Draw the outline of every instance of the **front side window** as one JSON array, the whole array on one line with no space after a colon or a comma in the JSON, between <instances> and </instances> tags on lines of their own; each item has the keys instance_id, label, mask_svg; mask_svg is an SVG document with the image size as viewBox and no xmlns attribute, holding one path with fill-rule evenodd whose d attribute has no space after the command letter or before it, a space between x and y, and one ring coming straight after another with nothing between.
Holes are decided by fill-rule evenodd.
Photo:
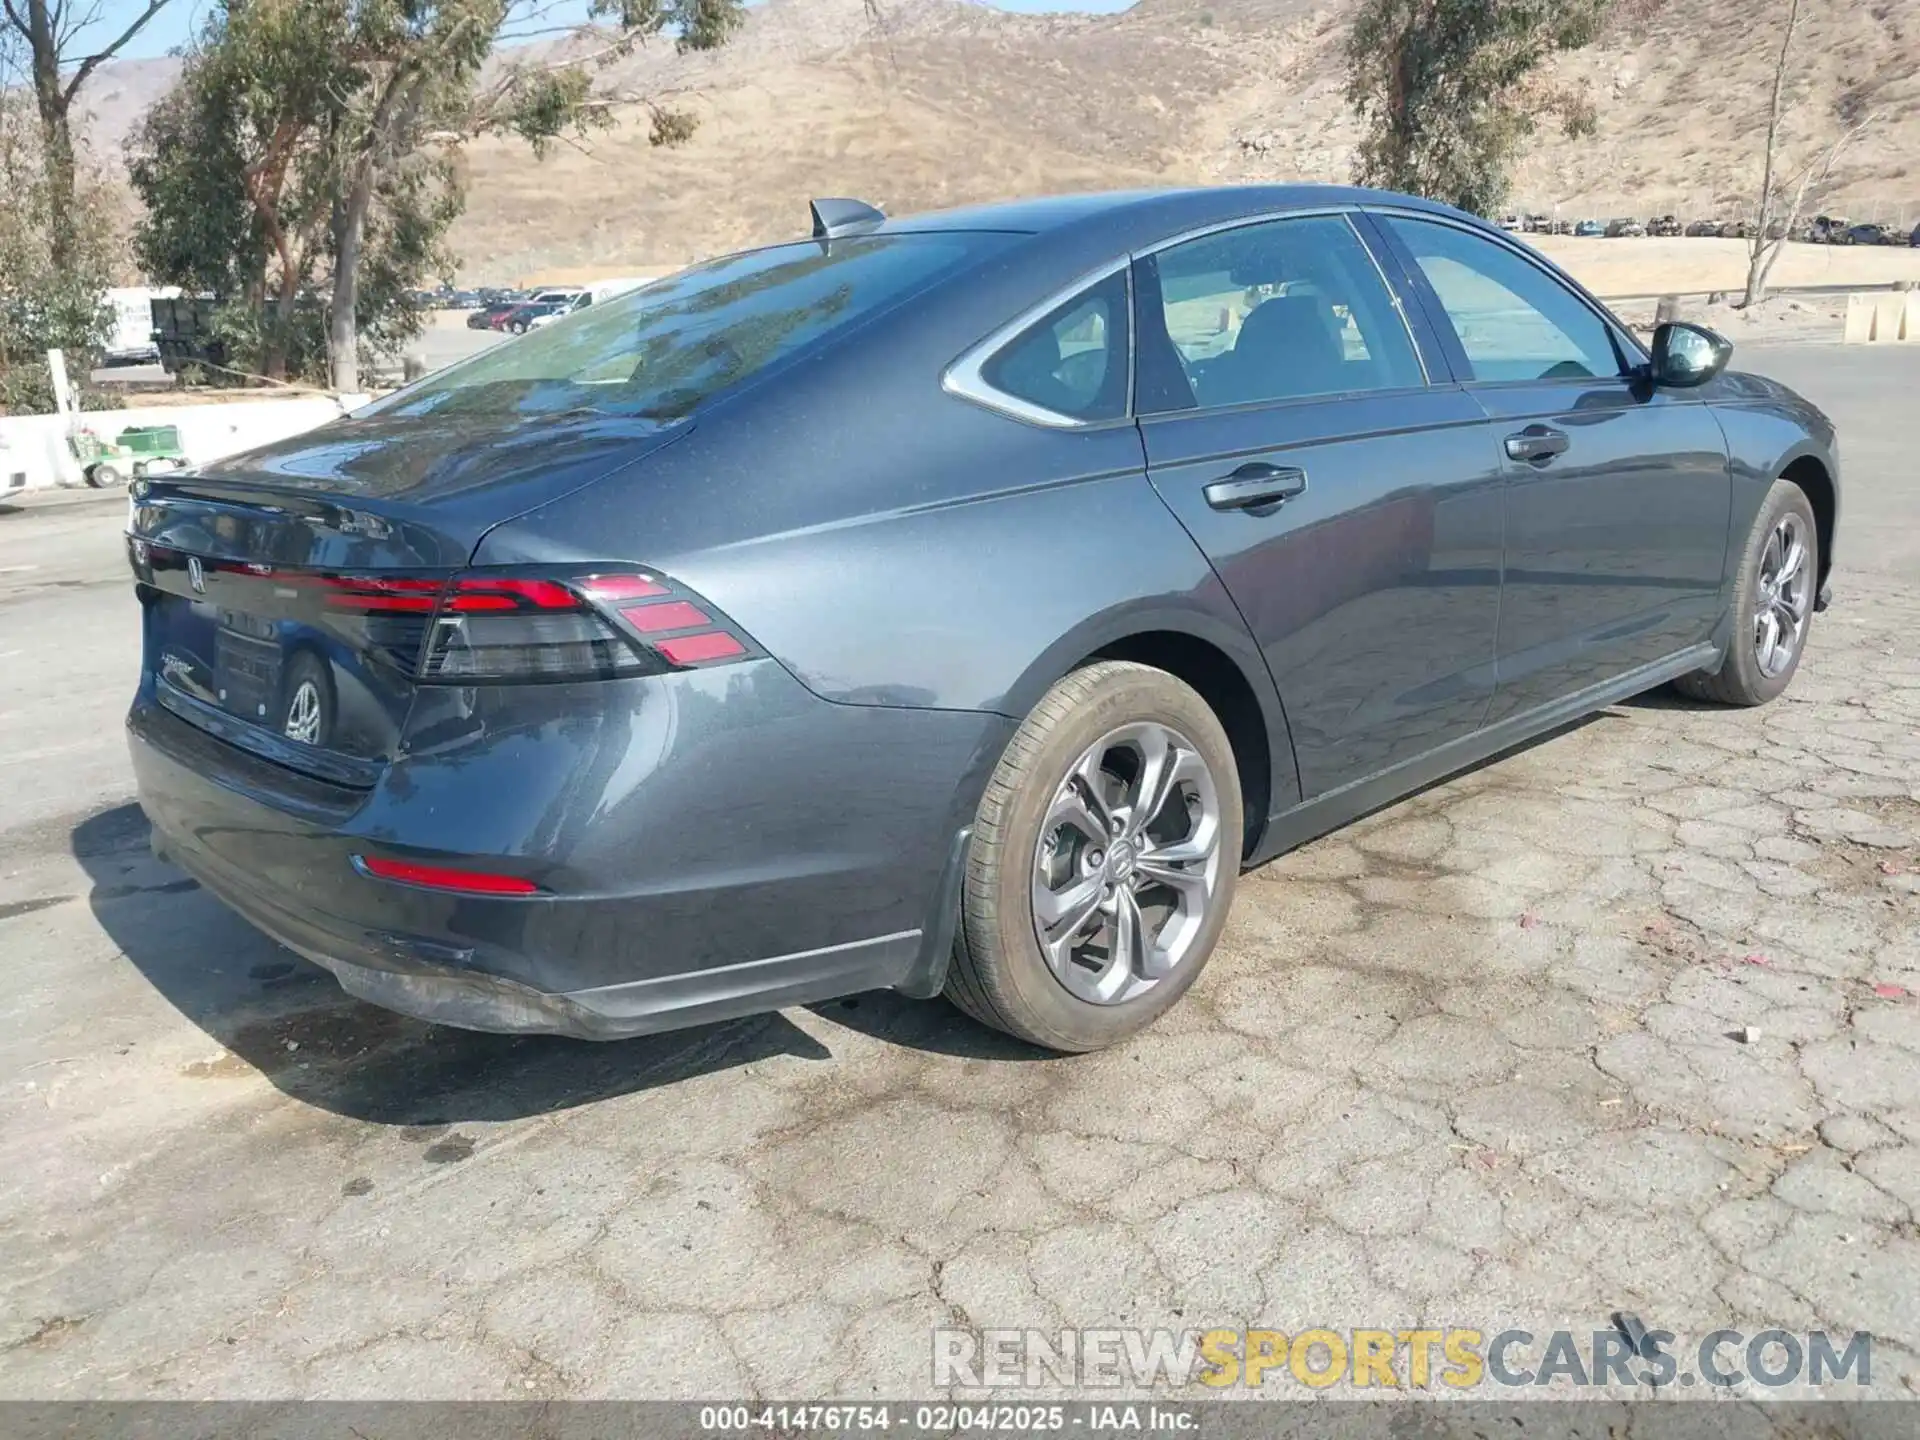
<instances>
[{"instance_id":1,"label":"front side window","mask_svg":"<svg viewBox=\"0 0 1920 1440\"><path fill-rule=\"evenodd\" d=\"M1474 380L1495 382L1614 377L1621 373L1621 361L1607 325L1580 297L1543 270L1503 246L1452 226L1390 216L1385 221L1410 252L1437 296L1471 364Z\"/></svg>"},{"instance_id":2,"label":"front side window","mask_svg":"<svg viewBox=\"0 0 1920 1440\"><path fill-rule=\"evenodd\" d=\"M584 412L670 421L684 417L709 397L882 308L914 295L955 269L1008 243L1003 234L953 231L871 236L784 245L725 257L587 308L398 391L361 414L502 417Z\"/></svg>"},{"instance_id":3,"label":"front side window","mask_svg":"<svg viewBox=\"0 0 1920 1440\"><path fill-rule=\"evenodd\" d=\"M1408 329L1367 250L1344 216L1311 216L1252 224L1174 245L1142 262L1139 408L1144 413L1422 386L1426 378Z\"/></svg>"},{"instance_id":4,"label":"front side window","mask_svg":"<svg viewBox=\"0 0 1920 1440\"><path fill-rule=\"evenodd\" d=\"M1101 281L1051 311L994 354L981 369L981 379L994 391L1056 416L1087 422L1122 418L1127 411L1128 303L1125 272L1120 272Z\"/></svg>"}]
</instances>

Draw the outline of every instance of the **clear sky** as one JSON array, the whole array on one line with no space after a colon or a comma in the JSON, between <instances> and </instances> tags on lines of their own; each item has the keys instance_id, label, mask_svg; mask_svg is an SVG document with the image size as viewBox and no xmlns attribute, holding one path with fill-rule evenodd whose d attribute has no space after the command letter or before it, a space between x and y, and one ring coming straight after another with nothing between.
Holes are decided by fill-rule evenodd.
<instances>
[{"instance_id":1,"label":"clear sky","mask_svg":"<svg viewBox=\"0 0 1920 1440\"><path fill-rule=\"evenodd\" d=\"M197 29L208 8L207 0L172 0L121 53L134 58L163 55L184 44ZM1113 12L1128 9L1133 0L983 0L997 8L1027 13L1054 11ZM144 0L103 0L100 17L85 34L84 41L95 46L109 43L144 7ZM587 18L590 0L557 0L542 5L536 0L524 8L541 10L542 18L521 29L574 25Z\"/></svg>"}]
</instances>

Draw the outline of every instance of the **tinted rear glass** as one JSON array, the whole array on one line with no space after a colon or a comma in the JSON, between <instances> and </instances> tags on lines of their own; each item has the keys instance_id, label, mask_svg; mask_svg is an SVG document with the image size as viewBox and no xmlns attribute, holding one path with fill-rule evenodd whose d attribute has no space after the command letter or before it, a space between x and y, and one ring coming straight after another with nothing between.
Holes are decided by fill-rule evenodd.
<instances>
[{"instance_id":1,"label":"tinted rear glass","mask_svg":"<svg viewBox=\"0 0 1920 1440\"><path fill-rule=\"evenodd\" d=\"M923 290L936 279L1008 242L1013 236L970 232L931 232L791 244L730 256L688 270L643 289L590 307L423 380L363 412L390 415L534 415L584 411L673 421L691 412L705 399L864 316Z\"/></svg>"}]
</instances>

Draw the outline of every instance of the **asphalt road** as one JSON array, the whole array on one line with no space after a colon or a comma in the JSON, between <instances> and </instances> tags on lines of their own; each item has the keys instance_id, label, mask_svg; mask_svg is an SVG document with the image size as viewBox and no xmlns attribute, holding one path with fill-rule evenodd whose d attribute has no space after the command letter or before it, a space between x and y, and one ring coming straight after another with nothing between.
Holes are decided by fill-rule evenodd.
<instances>
[{"instance_id":1,"label":"asphalt road","mask_svg":"<svg viewBox=\"0 0 1920 1440\"><path fill-rule=\"evenodd\" d=\"M1605 1330L1624 1309L1654 1328L1871 1331L1876 1393L1920 1387L1920 774L1920 479L1911 463L1920 352L1811 347L1742 356L1804 389L1841 422L1847 467L1841 574L1793 692L1766 710L1730 713L1648 696L1401 804L1251 875L1212 968L1166 1023L1115 1054L1044 1058L933 1005L879 995L612 1047L483 1036L426 1027L358 1004L148 855L120 731L137 655L137 619L120 558L120 501L60 495L0 515L0 1127L0 1397L925 1396L934 1326L1421 1327ZM1270 1392L1308 1394L1279 1370Z\"/></svg>"}]
</instances>

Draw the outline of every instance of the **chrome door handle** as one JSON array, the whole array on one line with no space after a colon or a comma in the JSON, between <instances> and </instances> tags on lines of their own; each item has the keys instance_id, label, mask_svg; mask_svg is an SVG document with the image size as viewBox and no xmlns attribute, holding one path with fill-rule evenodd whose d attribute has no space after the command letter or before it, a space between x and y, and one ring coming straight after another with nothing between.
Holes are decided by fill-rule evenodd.
<instances>
[{"instance_id":1,"label":"chrome door handle","mask_svg":"<svg viewBox=\"0 0 1920 1440\"><path fill-rule=\"evenodd\" d=\"M1565 433L1544 425L1535 424L1527 427L1519 433L1508 436L1505 441L1505 451L1512 459L1534 464L1544 464L1568 450L1570 441Z\"/></svg>"},{"instance_id":2,"label":"chrome door handle","mask_svg":"<svg viewBox=\"0 0 1920 1440\"><path fill-rule=\"evenodd\" d=\"M1280 467L1260 462L1243 465L1223 479L1206 485L1202 493L1208 505L1217 510L1259 510L1275 508L1307 491L1308 479L1304 470L1293 467Z\"/></svg>"}]
</instances>

